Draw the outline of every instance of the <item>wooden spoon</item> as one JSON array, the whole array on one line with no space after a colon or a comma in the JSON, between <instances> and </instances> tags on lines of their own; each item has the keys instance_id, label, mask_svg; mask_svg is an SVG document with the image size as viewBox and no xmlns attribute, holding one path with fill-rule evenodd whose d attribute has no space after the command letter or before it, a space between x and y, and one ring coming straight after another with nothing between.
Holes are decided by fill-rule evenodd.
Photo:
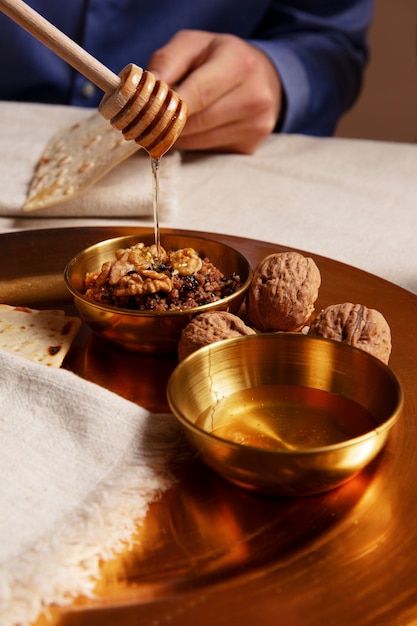
<instances>
[{"instance_id":1,"label":"wooden spoon","mask_svg":"<svg viewBox=\"0 0 417 626\"><path fill-rule=\"evenodd\" d=\"M21 0L0 0L0 10L59 56L104 92L104 96L99 107L100 113L114 126L123 132L126 139L133 140L146 149L152 158L158 159L172 147L184 127L187 117L188 108L175 91L169 88L167 84L157 79L150 73L133 64L129 64L117 75L110 70Z\"/></svg>"}]
</instances>

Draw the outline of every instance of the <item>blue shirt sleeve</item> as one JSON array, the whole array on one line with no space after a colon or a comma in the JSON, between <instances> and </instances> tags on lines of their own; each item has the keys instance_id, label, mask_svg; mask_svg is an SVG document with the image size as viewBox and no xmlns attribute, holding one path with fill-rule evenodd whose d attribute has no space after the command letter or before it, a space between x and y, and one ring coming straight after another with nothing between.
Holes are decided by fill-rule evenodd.
<instances>
[{"instance_id":1,"label":"blue shirt sleeve","mask_svg":"<svg viewBox=\"0 0 417 626\"><path fill-rule=\"evenodd\" d=\"M179 29L197 29L235 34L262 49L275 66L281 78L285 94L285 110L277 128L280 132L331 135L339 118L352 105L360 90L363 70L367 60L367 30L372 16L374 0L189 0L160 0L156 2L141 0L72 0L66 4L53 0L25 0L35 9L109 68L117 73L131 61L145 68L153 51L165 44ZM97 107L103 94L52 52L0 12L0 37L3 53L0 57L0 99L45 102Z\"/></svg>"},{"instance_id":2,"label":"blue shirt sleeve","mask_svg":"<svg viewBox=\"0 0 417 626\"><path fill-rule=\"evenodd\" d=\"M281 132L310 134L319 136L332 134L341 115L348 110L358 96L362 83L363 70L368 59L367 32L374 10L374 0L359 0L319 1L298 0L291 2L273 2L269 12L259 30L260 35L252 39L252 43L264 51L276 66L284 88L286 103L285 113L280 128Z\"/></svg>"}]
</instances>

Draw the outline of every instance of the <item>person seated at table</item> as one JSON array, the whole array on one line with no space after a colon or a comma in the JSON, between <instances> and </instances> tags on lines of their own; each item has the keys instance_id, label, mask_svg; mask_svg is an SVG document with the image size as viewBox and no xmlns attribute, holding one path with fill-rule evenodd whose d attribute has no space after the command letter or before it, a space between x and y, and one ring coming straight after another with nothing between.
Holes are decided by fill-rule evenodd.
<instances>
[{"instance_id":1,"label":"person seated at table","mask_svg":"<svg viewBox=\"0 0 417 626\"><path fill-rule=\"evenodd\" d=\"M341 115L351 107L358 95L367 58L367 30L372 17L374 0L205 0L116 0L73 0L66 2L51 0L30 0L26 2L115 73L131 62L152 71L161 79L174 86L189 108L189 119L176 145L183 150L215 150L251 154L271 132L294 133L327 136L333 133ZM3 53L0 57L0 99L97 107L104 94L32 36L4 15L0 13L0 35Z\"/></svg>"}]
</instances>

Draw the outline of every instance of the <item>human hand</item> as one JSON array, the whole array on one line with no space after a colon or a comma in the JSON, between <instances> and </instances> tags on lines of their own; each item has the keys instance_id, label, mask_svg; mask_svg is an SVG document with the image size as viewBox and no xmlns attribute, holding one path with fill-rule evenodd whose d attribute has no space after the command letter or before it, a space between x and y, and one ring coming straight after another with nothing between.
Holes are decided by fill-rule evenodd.
<instances>
[{"instance_id":1,"label":"human hand","mask_svg":"<svg viewBox=\"0 0 417 626\"><path fill-rule=\"evenodd\" d=\"M272 62L261 50L232 35L208 33L204 31L184 30L178 32L169 42L152 56L147 69L173 87L189 107L188 120L175 146L184 150L212 150L252 154L258 146L274 129L278 120L282 104L282 89L280 79Z\"/></svg>"}]
</instances>

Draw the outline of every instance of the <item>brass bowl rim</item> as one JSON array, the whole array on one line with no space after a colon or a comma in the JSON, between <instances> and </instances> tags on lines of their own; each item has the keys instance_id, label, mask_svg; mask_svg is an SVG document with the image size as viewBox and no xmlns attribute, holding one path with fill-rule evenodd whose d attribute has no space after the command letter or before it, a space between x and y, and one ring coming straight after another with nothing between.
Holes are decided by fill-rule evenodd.
<instances>
[{"instance_id":1,"label":"brass bowl rim","mask_svg":"<svg viewBox=\"0 0 417 626\"><path fill-rule=\"evenodd\" d=\"M404 394L402 386L392 369L370 353L358 348L333 339L318 337L308 336L295 332L271 332L231 338L204 346L189 355L176 366L168 381L167 388L167 397L169 405L175 416L184 427L212 441L220 442L230 448L241 451L246 450L271 456L277 455L290 456L309 456L337 451L347 447L351 447L370 439L391 429L400 417L404 403ZM219 343L226 343L230 344L238 342L264 341L279 336L287 336L299 337L301 341L320 342L327 342L334 345L337 349L357 352L361 354L361 358L369 359L378 367L384 370L393 383L397 393L397 401L395 409L390 417L362 435L344 440L336 443L317 447L291 450L283 448L276 449L264 448L248 444L240 444L220 437L198 426L181 413L173 410L173 406L177 408L172 396L172 385L171 380L178 376L182 369L204 354L217 349Z\"/></svg>"},{"instance_id":2,"label":"brass bowl rim","mask_svg":"<svg viewBox=\"0 0 417 626\"><path fill-rule=\"evenodd\" d=\"M250 286L253 276L253 268L248 258L242 253L228 244L212 239L190 235L182 234L178 235L179 238L190 239L198 239L219 245L231 251L235 254L246 264L248 275L243 284L233 293L219 300L196 307L175 310L155 311L149 310L141 311L108 305L102 304L89 299L74 287L70 280L69 275L72 266L77 260L80 255L86 256L94 250L102 245L137 237L133 234L131 235L124 235L103 240L81 250L69 260L64 270L64 280L67 287L73 297L89 306L97 309L101 311L113 313L125 316L142 317L178 317L186 315L193 315L205 312L218 307L220 303L227 303L244 294ZM138 243L141 239L139 238L152 233L148 232L137 236Z\"/></svg>"}]
</instances>

